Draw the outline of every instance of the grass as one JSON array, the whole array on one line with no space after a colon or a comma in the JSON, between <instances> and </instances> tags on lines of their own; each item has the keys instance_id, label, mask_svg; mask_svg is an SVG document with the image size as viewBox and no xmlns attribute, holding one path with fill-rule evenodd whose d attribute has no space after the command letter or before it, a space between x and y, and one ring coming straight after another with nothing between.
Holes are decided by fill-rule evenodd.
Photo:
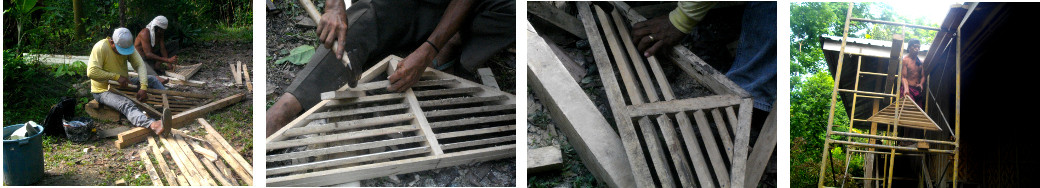
<instances>
[{"instance_id":1,"label":"grass","mask_svg":"<svg viewBox=\"0 0 1040 188\"><path fill-rule=\"evenodd\" d=\"M241 41L252 41L252 32L253 28L250 26L232 26L225 24L220 24L215 26L214 30L200 35L198 41L214 42Z\"/></svg>"}]
</instances>

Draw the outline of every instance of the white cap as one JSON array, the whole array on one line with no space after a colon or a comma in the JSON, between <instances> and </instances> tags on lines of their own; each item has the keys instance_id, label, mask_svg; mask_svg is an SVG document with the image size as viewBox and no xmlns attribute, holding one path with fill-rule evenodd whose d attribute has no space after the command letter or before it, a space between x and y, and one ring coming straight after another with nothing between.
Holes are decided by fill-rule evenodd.
<instances>
[{"instance_id":1,"label":"white cap","mask_svg":"<svg viewBox=\"0 0 1040 188\"><path fill-rule=\"evenodd\" d=\"M124 55L130 55L134 52L133 41L133 36L128 29L120 27L115 30L113 34L112 39L115 44L118 53Z\"/></svg>"}]
</instances>

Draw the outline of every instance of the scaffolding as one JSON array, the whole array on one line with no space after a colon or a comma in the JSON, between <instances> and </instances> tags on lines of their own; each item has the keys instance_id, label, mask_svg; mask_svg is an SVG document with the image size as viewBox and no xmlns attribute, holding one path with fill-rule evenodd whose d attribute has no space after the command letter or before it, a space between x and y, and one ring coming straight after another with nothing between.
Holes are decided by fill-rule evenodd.
<instances>
[{"instance_id":1,"label":"scaffolding","mask_svg":"<svg viewBox=\"0 0 1040 188\"><path fill-rule=\"evenodd\" d=\"M960 79L961 73L960 50L960 27L955 31L944 30L939 28L857 18L852 18L853 3L849 3L838 59L833 91L832 89L825 141L822 153L818 186L825 187L825 177L831 156L830 145L834 144L845 147L844 177L839 186L844 187L847 179L864 182L864 187L870 187L875 182L877 186L892 187L895 157L902 156L923 157L928 153L953 155L952 186L957 187L957 180L960 139ZM893 50L888 73L867 72L861 70L862 56L858 58L853 89L839 89L850 21L867 22L913 28L951 32L957 37L956 62L956 84L954 126L953 131L940 128L912 98L898 94L902 82L895 81L895 87L890 89L892 82L900 76L901 70L902 44L901 39L894 40L892 46ZM864 164L864 177L849 177L849 159L855 154L866 156L874 156L882 158L882 170L872 172L873 164ZM852 93L851 115L848 125L834 125L834 119L838 92ZM899 137L899 127L929 131L946 131L952 134L953 141ZM887 81L882 92L860 90L860 76L883 76ZM873 105L872 116L866 119L855 119L857 101L865 99ZM868 134L851 132L854 122L863 122L872 123ZM878 125L886 126L887 130L884 134L877 132ZM879 111L881 100L889 101L888 106ZM942 145L953 146L953 150L945 149L935 149ZM835 131L833 127L846 127L848 131ZM927 172L922 169L922 176L931 182ZM844 140L832 138L832 135L844 136ZM925 91L925 104L928 103L928 91ZM856 136L861 141L856 141L851 138ZM905 143L918 143L915 145L909 145ZM922 167L926 167L922 159ZM923 79L929 79L926 75Z\"/></svg>"}]
</instances>

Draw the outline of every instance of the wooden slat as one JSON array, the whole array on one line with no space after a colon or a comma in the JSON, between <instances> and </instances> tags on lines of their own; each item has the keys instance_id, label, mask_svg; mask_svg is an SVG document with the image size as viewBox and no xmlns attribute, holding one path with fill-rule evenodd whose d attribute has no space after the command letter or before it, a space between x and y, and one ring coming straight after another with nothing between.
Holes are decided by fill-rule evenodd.
<instances>
[{"instance_id":1,"label":"wooden slat","mask_svg":"<svg viewBox=\"0 0 1040 188\"><path fill-rule=\"evenodd\" d=\"M197 120L207 132L207 138L218 153L222 157L230 164L235 171L248 185L252 185L252 165L242 157L234 147L229 144L219 132L203 119L199 118Z\"/></svg>"},{"instance_id":2,"label":"wooden slat","mask_svg":"<svg viewBox=\"0 0 1040 188\"><path fill-rule=\"evenodd\" d=\"M184 155L187 159L189 165L193 165L200 178L202 185L211 185L209 186L217 185L217 183L213 177L205 170L206 168L201 162L198 157L193 151L184 138L176 135L173 135L174 139L172 139L175 143L175 147L179 147L180 150Z\"/></svg>"},{"instance_id":3,"label":"wooden slat","mask_svg":"<svg viewBox=\"0 0 1040 188\"><path fill-rule=\"evenodd\" d=\"M442 96L445 95L455 95L460 94L473 93L483 91L480 87L463 87L461 88L454 88L434 90L415 91L416 98L417 97Z\"/></svg>"},{"instance_id":4,"label":"wooden slat","mask_svg":"<svg viewBox=\"0 0 1040 188\"><path fill-rule=\"evenodd\" d=\"M645 64L643 63L641 54L637 51L636 47L631 40L628 29L624 25L624 20L623 22L615 10L610 13L612 19L621 39L621 45L625 48L629 58L631 58L621 62L631 63L634 67L637 77L641 84L649 103L650 102L655 102L659 101L657 91L651 81L652 77L648 73Z\"/></svg>"},{"instance_id":5,"label":"wooden slat","mask_svg":"<svg viewBox=\"0 0 1040 188\"><path fill-rule=\"evenodd\" d=\"M443 139L460 137L476 135L501 132L515 130L515 125L507 125L505 126L500 126L484 128L476 129L461 131L449 132L436 134L436 139Z\"/></svg>"},{"instance_id":6,"label":"wooden slat","mask_svg":"<svg viewBox=\"0 0 1040 188\"><path fill-rule=\"evenodd\" d=\"M153 186L162 186L164 185L162 181L161 182L160 177L158 173L153 165L151 160L148 156L147 154L147 150L143 149L138 152L138 154L145 166L148 173Z\"/></svg>"},{"instance_id":7,"label":"wooden slat","mask_svg":"<svg viewBox=\"0 0 1040 188\"><path fill-rule=\"evenodd\" d=\"M242 73L243 77L244 75L245 80L245 84L247 88L247 91L252 92L252 83L250 77L250 73L248 69L248 65L243 65L242 67L241 65Z\"/></svg>"},{"instance_id":8,"label":"wooden slat","mask_svg":"<svg viewBox=\"0 0 1040 188\"><path fill-rule=\"evenodd\" d=\"M422 110L420 103L414 93L414 88L407 88L404 93L405 102L409 105L409 111L414 117L411 122L413 124L417 124L419 127L418 135L423 136L426 140L420 145L430 147L430 155L443 155L444 153L442 148L435 136L436 136ZM398 62L402 60L400 57L390 57L390 64L386 69L386 73L391 76L397 69ZM431 69L427 69L424 73L429 71Z\"/></svg>"},{"instance_id":9,"label":"wooden slat","mask_svg":"<svg viewBox=\"0 0 1040 188\"><path fill-rule=\"evenodd\" d=\"M750 138L750 134L753 104L753 98L745 98L740 106L740 116L737 125L734 129L735 138L734 141L734 156L731 156L732 160L730 172L732 172L730 182L732 187L744 187L746 168L746 163L748 156Z\"/></svg>"},{"instance_id":10,"label":"wooden slat","mask_svg":"<svg viewBox=\"0 0 1040 188\"><path fill-rule=\"evenodd\" d=\"M589 2L576 2L579 15L583 23L596 64L611 108L615 114L623 114L627 113L626 104L622 94L609 59L609 55L604 47L605 45L601 37L594 17ZM638 142L638 136L635 132L635 128L630 118L615 115L615 120L622 143L632 172L626 174L634 179L633 184L637 187L648 187L655 186L651 177L649 169L642 154L643 152L641 146Z\"/></svg>"},{"instance_id":11,"label":"wooden slat","mask_svg":"<svg viewBox=\"0 0 1040 188\"><path fill-rule=\"evenodd\" d=\"M690 111L731 106L740 104L740 97L733 95L716 95L710 96L669 101L665 101L627 106L629 117L635 117L653 115L668 113L673 113L681 111Z\"/></svg>"},{"instance_id":12,"label":"wooden slat","mask_svg":"<svg viewBox=\"0 0 1040 188\"><path fill-rule=\"evenodd\" d=\"M616 38L617 36L614 32L613 26L607 17L607 14L598 5L594 5L598 19L601 23L600 27L604 33L604 37L613 56L620 75L629 97L630 104L641 104L645 102L642 93L640 93L640 87L638 81L635 79L630 66L627 62L627 57L625 57L624 52L620 49L620 45Z\"/></svg>"},{"instance_id":13,"label":"wooden slat","mask_svg":"<svg viewBox=\"0 0 1040 188\"><path fill-rule=\"evenodd\" d=\"M697 138L692 124L688 116L684 113L677 113L675 115L677 123L680 129L680 132L686 145L687 149L690 153L690 157L692 162L691 166L695 171L701 186L704 187L714 187L714 183L712 183L711 172L704 158L704 155L700 149L700 144ZM720 176L718 180L723 180ZM725 185L723 181L720 185Z\"/></svg>"},{"instance_id":14,"label":"wooden slat","mask_svg":"<svg viewBox=\"0 0 1040 188\"><path fill-rule=\"evenodd\" d=\"M731 137L727 128L728 127L723 118L723 117L718 108L712 108L711 111L712 116L719 133L720 138L722 141L724 151L727 153L727 156L733 156L733 141Z\"/></svg>"},{"instance_id":15,"label":"wooden slat","mask_svg":"<svg viewBox=\"0 0 1040 188\"><path fill-rule=\"evenodd\" d=\"M166 161L159 147L155 142L153 138L147 138L149 145L156 160L158 162L158 166L164 176L166 180L170 186L176 186L180 185L173 170L171 170Z\"/></svg>"},{"instance_id":16,"label":"wooden slat","mask_svg":"<svg viewBox=\"0 0 1040 188\"><path fill-rule=\"evenodd\" d=\"M296 139L286 140L268 143L267 146L267 150L271 150L285 148L315 144L355 139L390 134L414 131L420 129L415 125L401 125L403 126L398 126L375 129L359 131L355 131L333 134Z\"/></svg>"},{"instance_id":17,"label":"wooden slat","mask_svg":"<svg viewBox=\"0 0 1040 188\"><path fill-rule=\"evenodd\" d=\"M674 125L672 124L672 120L665 115L659 115L656 119L660 128L666 147L670 153L672 163L676 170L682 187L695 187L693 175L690 167L686 160L686 154L682 150L679 136L676 134Z\"/></svg>"},{"instance_id":18,"label":"wooden slat","mask_svg":"<svg viewBox=\"0 0 1040 188\"><path fill-rule=\"evenodd\" d=\"M659 136L654 129L654 126L647 117L640 117L637 122L643 136L648 151L659 180L661 184L661 187L676 187L676 185L670 171L671 167L669 164L661 145L658 141Z\"/></svg>"},{"instance_id":19,"label":"wooden slat","mask_svg":"<svg viewBox=\"0 0 1040 188\"><path fill-rule=\"evenodd\" d=\"M431 152L429 147L418 147L406 149L372 154L371 154L327 160L288 166L269 168L265 171L269 175L281 174L313 169L330 166L338 166L366 162L381 159L386 159L421 154Z\"/></svg>"},{"instance_id":20,"label":"wooden slat","mask_svg":"<svg viewBox=\"0 0 1040 188\"><path fill-rule=\"evenodd\" d=\"M402 103L400 104L395 104L380 106L366 107L362 108L350 109L338 111L334 111L315 113L305 118L309 119L321 119L339 117L355 115L371 113L391 111L396 110L400 110L408 108L408 105Z\"/></svg>"},{"instance_id":21,"label":"wooden slat","mask_svg":"<svg viewBox=\"0 0 1040 188\"><path fill-rule=\"evenodd\" d=\"M510 136L505 136L476 140L444 144L443 144L442 148L446 150L467 147L483 145L490 144L506 142L511 141L515 141L516 135L512 135Z\"/></svg>"},{"instance_id":22,"label":"wooden slat","mask_svg":"<svg viewBox=\"0 0 1040 188\"><path fill-rule=\"evenodd\" d=\"M403 99L404 95L400 93L388 93L390 94L375 95L369 96L359 97L355 99L347 99L331 100L327 103L327 107L333 107L349 105L356 104L360 104L380 102L390 101ZM304 117L303 115L299 117Z\"/></svg>"},{"instance_id":23,"label":"wooden slat","mask_svg":"<svg viewBox=\"0 0 1040 188\"><path fill-rule=\"evenodd\" d=\"M269 155L266 157L269 162L278 161L302 158L346 152L368 150L368 149L391 146L419 142L425 139L420 136L412 136L410 137L398 138L386 140L345 145L314 149L303 151L288 153Z\"/></svg>"},{"instance_id":24,"label":"wooden slat","mask_svg":"<svg viewBox=\"0 0 1040 188\"><path fill-rule=\"evenodd\" d=\"M363 91L352 90L348 90L346 91L330 91L321 93L320 96L321 100L329 100L344 99L357 98L364 95Z\"/></svg>"},{"instance_id":25,"label":"wooden slat","mask_svg":"<svg viewBox=\"0 0 1040 188\"><path fill-rule=\"evenodd\" d=\"M218 160L213 162L222 175L228 178L232 186L240 186L237 179L236 180L234 174L230 169L230 168L226 166L224 162Z\"/></svg>"},{"instance_id":26,"label":"wooden slat","mask_svg":"<svg viewBox=\"0 0 1040 188\"><path fill-rule=\"evenodd\" d=\"M463 104L478 103L503 100L507 100L508 98L507 96L497 95L499 96L475 97L467 97L451 98L435 100L421 101L418 102L420 107L434 107Z\"/></svg>"},{"instance_id":27,"label":"wooden slat","mask_svg":"<svg viewBox=\"0 0 1040 188\"><path fill-rule=\"evenodd\" d=\"M470 164L477 161L485 161L510 157L515 157L516 145L507 145L488 148L450 153L442 155L437 155L413 158L390 162L370 164L349 167L336 169L297 174L267 179L267 186L319 186L332 185L379 177L385 177L390 175L408 173L431 169L455 166L463 164Z\"/></svg>"},{"instance_id":28,"label":"wooden slat","mask_svg":"<svg viewBox=\"0 0 1040 188\"><path fill-rule=\"evenodd\" d=\"M200 161L203 165L209 172L220 184L224 186L228 186L232 185L231 180L229 180L229 178L224 176L222 172L213 164L213 161ZM192 148L195 149L200 149L198 148Z\"/></svg>"},{"instance_id":29,"label":"wooden slat","mask_svg":"<svg viewBox=\"0 0 1040 188\"><path fill-rule=\"evenodd\" d=\"M416 117L412 114L407 113L405 114L401 114L368 118L350 121L338 122L324 124L291 129L285 132L284 135L289 136L296 136L309 134L322 133L352 129L362 128L395 123L412 120Z\"/></svg>"},{"instance_id":30,"label":"wooden slat","mask_svg":"<svg viewBox=\"0 0 1040 188\"><path fill-rule=\"evenodd\" d=\"M515 104L504 104L500 105L481 106L475 107L461 108L442 110L425 111L425 116L428 118L451 116L467 114L480 113L497 111L508 110L515 110L516 106Z\"/></svg>"},{"instance_id":31,"label":"wooden slat","mask_svg":"<svg viewBox=\"0 0 1040 188\"><path fill-rule=\"evenodd\" d=\"M747 168L745 181L745 185L752 186L758 186L760 180L770 161L777 146L777 140L776 136L777 132L776 107L775 105L767 117L748 159Z\"/></svg>"},{"instance_id":32,"label":"wooden slat","mask_svg":"<svg viewBox=\"0 0 1040 188\"><path fill-rule=\"evenodd\" d=\"M714 134L708 125L704 112L699 110L694 112L693 114L701 136L704 146L716 175L719 179L719 183L723 185L719 187L732 187L730 186L725 186L729 183L723 183L729 181L730 174L723 161L729 161L723 158L719 152L718 145L715 141Z\"/></svg>"},{"instance_id":33,"label":"wooden slat","mask_svg":"<svg viewBox=\"0 0 1040 188\"><path fill-rule=\"evenodd\" d=\"M205 158L207 159L206 161L210 162L218 160L219 158L218 154L215 152L193 142L190 142L192 143L188 143L191 145L194 152L200 154Z\"/></svg>"},{"instance_id":34,"label":"wooden slat","mask_svg":"<svg viewBox=\"0 0 1040 188\"><path fill-rule=\"evenodd\" d=\"M180 170L184 176L189 185L194 186L202 186L198 173L186 158L181 150L179 146L175 146L173 141L169 138L165 136L159 137L159 139L163 145L167 150L173 158L176 165Z\"/></svg>"},{"instance_id":35,"label":"wooden slat","mask_svg":"<svg viewBox=\"0 0 1040 188\"><path fill-rule=\"evenodd\" d=\"M466 125L470 125L487 123L496 122L515 120L515 114L507 114L503 115L489 116L481 117L467 118L447 121L443 121L430 123L430 128L437 128L452 127Z\"/></svg>"}]
</instances>

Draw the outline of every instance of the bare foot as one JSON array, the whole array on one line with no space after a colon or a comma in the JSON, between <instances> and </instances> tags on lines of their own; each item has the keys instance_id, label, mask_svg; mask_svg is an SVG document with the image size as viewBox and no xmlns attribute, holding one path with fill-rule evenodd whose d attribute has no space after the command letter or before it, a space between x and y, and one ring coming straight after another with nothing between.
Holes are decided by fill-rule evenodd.
<instances>
[{"instance_id":1,"label":"bare foot","mask_svg":"<svg viewBox=\"0 0 1040 188\"><path fill-rule=\"evenodd\" d=\"M150 128L151 129L155 132L156 135L162 135L164 132L165 134L164 127L161 121L153 121L155 122L151 123Z\"/></svg>"}]
</instances>

